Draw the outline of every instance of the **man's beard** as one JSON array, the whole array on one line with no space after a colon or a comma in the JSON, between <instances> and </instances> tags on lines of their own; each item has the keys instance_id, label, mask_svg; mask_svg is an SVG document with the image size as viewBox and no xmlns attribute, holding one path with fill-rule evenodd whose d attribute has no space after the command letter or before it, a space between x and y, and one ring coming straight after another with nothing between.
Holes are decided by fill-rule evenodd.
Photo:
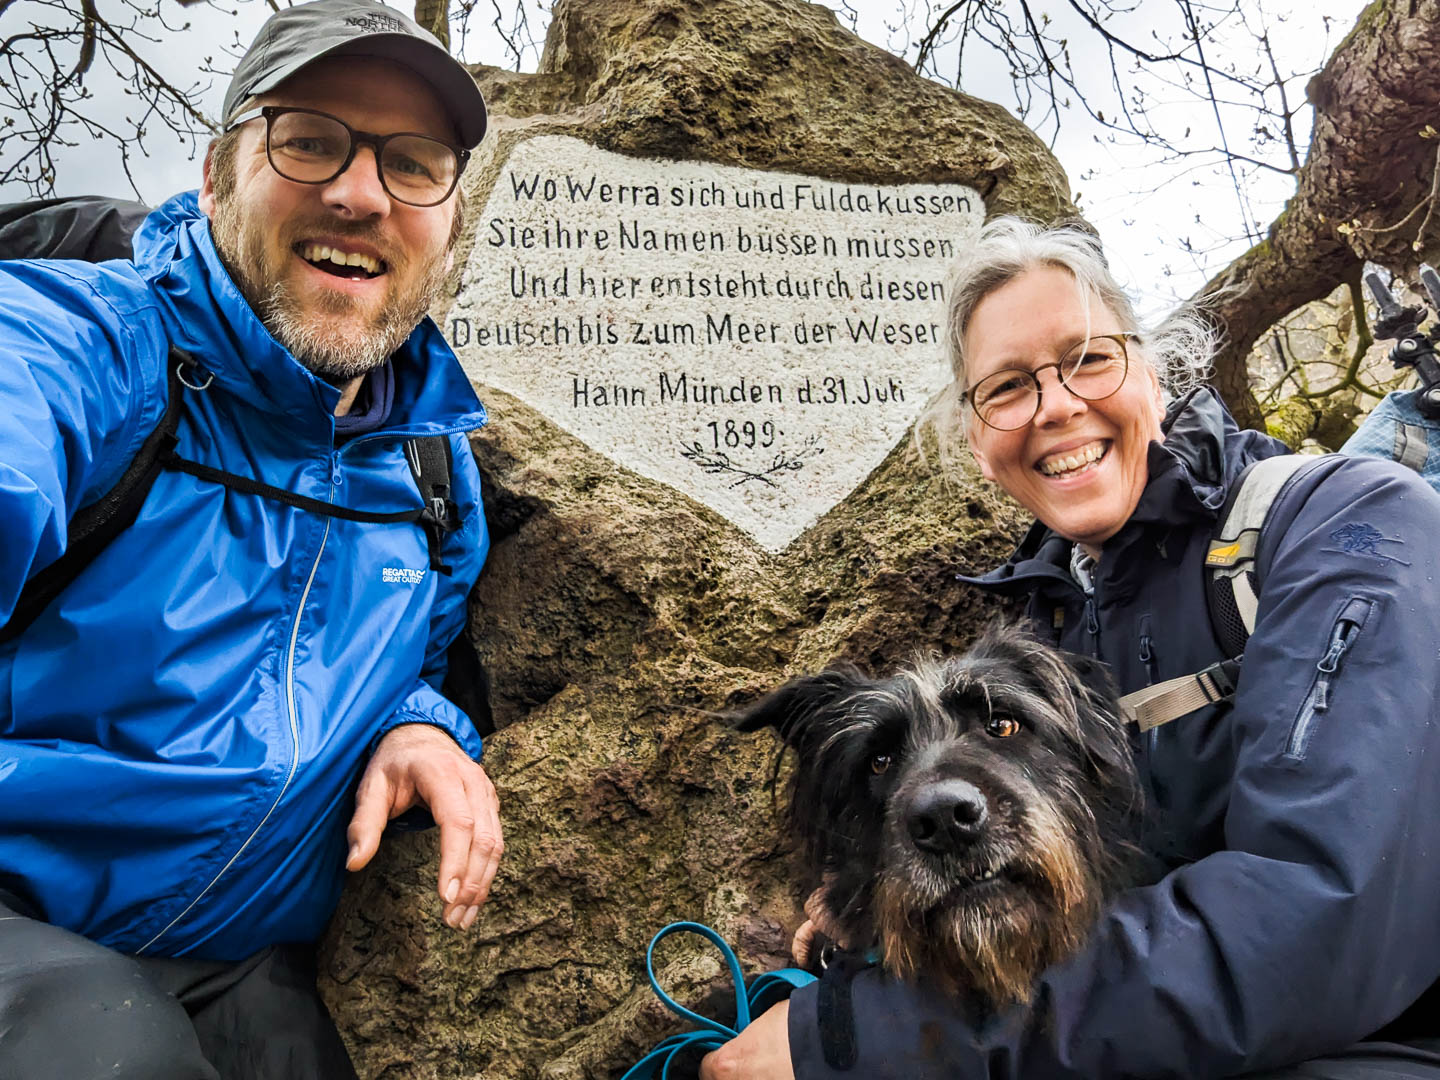
<instances>
[{"instance_id":1,"label":"man's beard","mask_svg":"<svg viewBox=\"0 0 1440 1080\"><path fill-rule=\"evenodd\" d=\"M345 317L356 311L359 301L339 291L319 290L310 304L303 304L285 275L287 260L294 254L288 244L273 252L258 228L246 228L245 213L232 192L228 198L217 199L211 226L217 250L240 291L271 335L311 372L340 385L383 365L411 334L438 295L449 268L445 250L428 259L421 273L402 291L388 293L378 311L361 330L347 329ZM348 227L334 220L324 222L316 231L366 240L378 247L373 229ZM387 273L400 276L408 262L387 250Z\"/></svg>"}]
</instances>

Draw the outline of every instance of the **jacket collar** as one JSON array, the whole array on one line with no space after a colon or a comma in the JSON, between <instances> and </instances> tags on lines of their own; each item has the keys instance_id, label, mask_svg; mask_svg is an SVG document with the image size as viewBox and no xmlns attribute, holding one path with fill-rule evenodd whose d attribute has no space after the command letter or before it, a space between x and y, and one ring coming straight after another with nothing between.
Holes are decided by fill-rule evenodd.
<instances>
[{"instance_id":1,"label":"jacket collar","mask_svg":"<svg viewBox=\"0 0 1440 1080\"><path fill-rule=\"evenodd\" d=\"M1200 387L1170 405L1162 424L1163 441L1150 443L1147 453L1148 481L1134 512L1123 528L1104 545L1099 567L1111 577L1118 567L1142 568L1146 559L1124 557L1124 553L1153 528L1192 528L1199 522L1213 528L1233 479L1252 461L1290 452L1284 444L1256 431L1240 431L1216 392L1210 387ZM1006 594L1024 593L1046 581L1074 582L1068 570L1071 542L1036 521L1006 563L984 575L960 579Z\"/></svg>"},{"instance_id":2,"label":"jacket collar","mask_svg":"<svg viewBox=\"0 0 1440 1080\"><path fill-rule=\"evenodd\" d=\"M217 386L261 409L302 425L333 427L333 413L340 391L311 373L270 335L238 290L215 249L207 217L199 210L197 192L176 195L149 215L133 239L137 270L153 286L171 342L193 354L201 365L214 374ZM486 421L485 411L439 328L426 316L393 357L396 380L395 402L386 430L421 435L476 428Z\"/></svg>"}]
</instances>

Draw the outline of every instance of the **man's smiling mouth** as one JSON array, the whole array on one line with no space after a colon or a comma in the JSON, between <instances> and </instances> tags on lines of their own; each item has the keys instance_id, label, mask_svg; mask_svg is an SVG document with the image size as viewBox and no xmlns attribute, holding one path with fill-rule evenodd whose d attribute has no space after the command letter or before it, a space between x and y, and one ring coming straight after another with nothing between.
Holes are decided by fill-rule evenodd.
<instances>
[{"instance_id":1,"label":"man's smiling mouth","mask_svg":"<svg viewBox=\"0 0 1440 1080\"><path fill-rule=\"evenodd\" d=\"M316 268L333 275L350 279L368 279L378 276L386 271L387 267L383 261L366 254L357 252L347 253L318 243L302 243L295 246L295 253Z\"/></svg>"}]
</instances>

